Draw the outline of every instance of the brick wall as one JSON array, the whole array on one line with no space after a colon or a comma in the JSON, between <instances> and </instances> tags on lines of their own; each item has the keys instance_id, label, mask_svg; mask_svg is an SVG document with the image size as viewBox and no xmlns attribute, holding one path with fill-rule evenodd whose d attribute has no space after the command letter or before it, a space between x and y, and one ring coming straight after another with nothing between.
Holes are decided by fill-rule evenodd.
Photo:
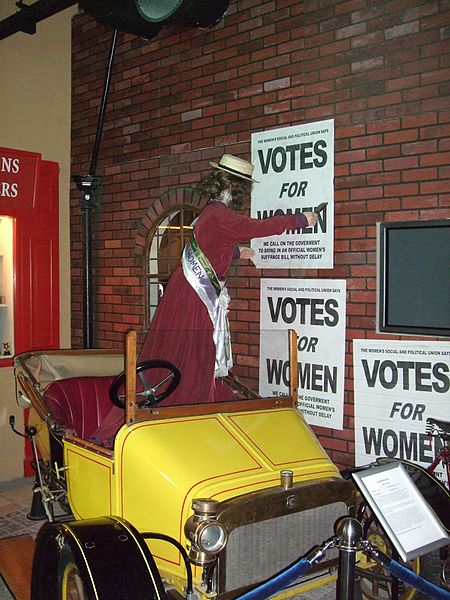
<instances>
[{"instance_id":1,"label":"brick wall","mask_svg":"<svg viewBox=\"0 0 450 600\"><path fill-rule=\"evenodd\" d=\"M351 343L354 338L375 337L375 226L377 221L427 219L449 216L450 99L449 72L450 9L446 1L314 0L231 0L227 17L212 31L166 29L150 42L124 33L119 36L97 173L102 177L101 201L94 220L95 300L94 334L96 347L122 347L125 332L131 327L143 331L143 269L139 251L152 222L148 207L157 215L163 208L157 199L174 187L194 185L208 169L207 161L228 151L249 158L251 132L331 118L335 118L335 268L317 271L258 270L244 262L232 268L229 281L236 370L241 377L254 377L258 361L259 285L260 277L298 277L345 278L347 282L347 339L344 432L315 428L322 442L338 465L353 463L353 389ZM76 17L73 24L73 173L86 173L89 169L112 32L86 15ZM79 191L73 189L71 198L73 346L82 345L82 229Z\"/></svg>"}]
</instances>

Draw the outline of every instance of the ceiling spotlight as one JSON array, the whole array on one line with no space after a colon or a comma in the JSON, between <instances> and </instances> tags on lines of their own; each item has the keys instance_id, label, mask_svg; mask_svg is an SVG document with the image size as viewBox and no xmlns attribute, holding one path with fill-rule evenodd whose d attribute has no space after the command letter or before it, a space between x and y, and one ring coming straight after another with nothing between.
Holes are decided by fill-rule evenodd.
<instances>
[{"instance_id":1,"label":"ceiling spotlight","mask_svg":"<svg viewBox=\"0 0 450 600\"><path fill-rule=\"evenodd\" d=\"M153 38L163 27L178 24L189 27L212 28L222 19L229 5L229 0L80 0L79 4L81 8L100 22L119 30L124 31L149 39Z\"/></svg>"}]
</instances>

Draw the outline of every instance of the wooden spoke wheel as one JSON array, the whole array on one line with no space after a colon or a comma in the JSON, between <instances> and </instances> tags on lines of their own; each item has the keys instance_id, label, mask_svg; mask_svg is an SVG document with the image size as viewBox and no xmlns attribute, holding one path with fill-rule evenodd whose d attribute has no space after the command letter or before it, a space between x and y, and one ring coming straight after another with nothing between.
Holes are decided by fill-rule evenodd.
<instances>
[{"instance_id":1,"label":"wooden spoke wheel","mask_svg":"<svg viewBox=\"0 0 450 600\"><path fill-rule=\"evenodd\" d=\"M368 558L362 554L357 562L357 573L360 580L361 595L364 600L390 600L393 596L393 580L391 576L379 562ZM392 555L392 547L383 530L374 521L370 526L366 535L371 544L382 552L390 556ZM398 596L399 600L412 600L416 594L415 588L407 586L398 580ZM406 563L400 562L413 571L418 575L420 568L420 564L419 557Z\"/></svg>"}]
</instances>

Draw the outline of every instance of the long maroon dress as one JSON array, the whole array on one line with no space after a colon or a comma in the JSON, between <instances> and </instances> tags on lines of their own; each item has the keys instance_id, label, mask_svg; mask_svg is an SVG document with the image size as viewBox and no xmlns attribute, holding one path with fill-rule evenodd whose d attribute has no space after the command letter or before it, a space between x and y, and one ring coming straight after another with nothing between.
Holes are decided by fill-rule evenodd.
<instances>
[{"instance_id":1,"label":"long maroon dress","mask_svg":"<svg viewBox=\"0 0 450 600\"><path fill-rule=\"evenodd\" d=\"M139 362L154 359L164 359L174 364L182 374L180 384L172 394L162 401L161 405L174 405L225 401L233 398L233 391L214 377L215 359L215 346L213 340L213 326L206 307L186 279L180 266L173 274L157 309L139 356ZM194 224L196 239L201 249L208 258L219 279L225 279L236 250L236 244L247 242L253 238L269 236L308 226L306 218L303 214L275 216L262 220L254 219L236 212L219 202L209 202ZM124 411L113 404L111 410L90 439L101 445L112 447L115 434L124 421ZM157 370L148 373L153 385L160 380Z\"/></svg>"},{"instance_id":2,"label":"long maroon dress","mask_svg":"<svg viewBox=\"0 0 450 600\"><path fill-rule=\"evenodd\" d=\"M139 357L139 361L159 358L170 361L180 370L181 380L177 389L160 404L169 405L211 402L230 399L225 396L229 390L214 378L215 358L215 346L213 340L213 325L206 307L184 276L181 266L173 273L155 314ZM221 202L210 201L196 221L194 227L196 238L199 246L208 259L215 271L218 279L225 280L238 243L249 242L252 238L265 237L308 226L306 218L302 215L284 215L271 217L263 220L254 219L230 209Z\"/></svg>"}]
</instances>

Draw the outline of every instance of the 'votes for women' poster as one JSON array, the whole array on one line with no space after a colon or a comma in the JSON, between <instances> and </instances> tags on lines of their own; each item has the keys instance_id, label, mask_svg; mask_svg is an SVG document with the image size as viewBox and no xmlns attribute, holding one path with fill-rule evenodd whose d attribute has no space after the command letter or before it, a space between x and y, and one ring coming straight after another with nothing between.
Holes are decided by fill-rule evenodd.
<instances>
[{"instance_id":1,"label":"'votes for women' poster","mask_svg":"<svg viewBox=\"0 0 450 600\"><path fill-rule=\"evenodd\" d=\"M344 368L345 343L345 307L346 291L345 280L325 280L261 279L261 333L259 390L262 397L280 396L289 394L289 371L288 330L294 329L298 336L298 367L299 407L310 424L339 429L343 427Z\"/></svg>"},{"instance_id":2,"label":"'votes for women' poster","mask_svg":"<svg viewBox=\"0 0 450 600\"><path fill-rule=\"evenodd\" d=\"M313 212L321 203L326 202L326 207L319 215L318 223L314 227L286 232L280 235L252 240L251 246L256 252L253 261L258 268L333 268L334 197L333 192L334 156L334 120L326 120L318 122L261 132L251 134L252 162L255 168L253 177L259 182L253 187L251 216L260 219L275 215Z\"/></svg>"},{"instance_id":3,"label":"'votes for women' poster","mask_svg":"<svg viewBox=\"0 0 450 600\"><path fill-rule=\"evenodd\" d=\"M426 418L448 420L450 412L450 342L446 341L370 340L363 339L353 341L354 363L354 392L356 465L363 465L382 457L407 460L429 466L440 443L438 438L431 438L426 432ZM442 469L437 474L442 477Z\"/></svg>"}]
</instances>

